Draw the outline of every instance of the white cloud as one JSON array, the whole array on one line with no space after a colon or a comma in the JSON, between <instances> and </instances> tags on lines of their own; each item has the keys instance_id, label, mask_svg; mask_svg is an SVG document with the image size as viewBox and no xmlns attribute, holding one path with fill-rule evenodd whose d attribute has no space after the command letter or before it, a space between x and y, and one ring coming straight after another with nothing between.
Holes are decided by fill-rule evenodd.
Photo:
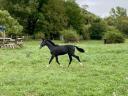
<instances>
[{"instance_id":1,"label":"white cloud","mask_svg":"<svg viewBox=\"0 0 128 96\"><path fill-rule=\"evenodd\" d=\"M120 6L124 8L128 9L128 0L76 0L79 5L81 6L82 5L86 5L86 3L89 7L88 10L94 13L99 16L104 17L108 15L111 9L112 8L118 6Z\"/></svg>"}]
</instances>

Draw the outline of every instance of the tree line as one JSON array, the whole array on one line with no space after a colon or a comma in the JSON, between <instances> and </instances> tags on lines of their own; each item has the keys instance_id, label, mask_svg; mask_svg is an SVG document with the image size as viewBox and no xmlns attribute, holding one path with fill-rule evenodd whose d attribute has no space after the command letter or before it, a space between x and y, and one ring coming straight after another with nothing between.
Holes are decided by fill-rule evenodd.
<instances>
[{"instance_id":1,"label":"tree line","mask_svg":"<svg viewBox=\"0 0 128 96\"><path fill-rule=\"evenodd\" d=\"M19 33L22 34L26 34L36 36L45 36L46 38L55 39L59 39L61 36L62 35L70 33L70 36L72 33L72 37L74 34L78 34L74 36L80 35L79 36L80 38L85 39L102 39L107 31L117 30L119 31L127 37L128 35L128 21L127 10L124 8L120 7L112 8L110 12L110 16L109 16L105 18L101 18L90 12L85 8L80 7L75 1L76 0L0 0L1 5L0 8L2 10L7 10L13 18L15 18L23 28L19 27L20 29ZM23 29L22 33L21 30L21 29ZM69 38L73 38L71 37L69 36ZM18 31L18 26L17 29Z\"/></svg>"}]
</instances>

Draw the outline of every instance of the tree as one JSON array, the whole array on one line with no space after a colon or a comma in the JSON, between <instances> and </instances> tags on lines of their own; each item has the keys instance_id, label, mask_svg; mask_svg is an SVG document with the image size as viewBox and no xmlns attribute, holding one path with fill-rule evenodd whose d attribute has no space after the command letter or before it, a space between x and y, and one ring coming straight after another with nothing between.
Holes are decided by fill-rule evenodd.
<instances>
[{"instance_id":1,"label":"tree","mask_svg":"<svg viewBox=\"0 0 128 96\"><path fill-rule=\"evenodd\" d=\"M16 34L14 35L20 34L21 34L21 33L23 29L23 28L18 22L16 19L12 18L8 12L9 11L4 11L0 10L0 25L4 25L6 27L6 31L7 35Z\"/></svg>"},{"instance_id":2,"label":"tree","mask_svg":"<svg viewBox=\"0 0 128 96\"><path fill-rule=\"evenodd\" d=\"M97 18L97 20L91 24L90 30L91 34L90 33L91 39L95 39L99 40L102 39L102 38L104 34L107 30L107 26L106 22L105 22L99 18Z\"/></svg>"},{"instance_id":3,"label":"tree","mask_svg":"<svg viewBox=\"0 0 128 96\"><path fill-rule=\"evenodd\" d=\"M94 14L93 14L85 9L80 9L82 10L83 20L84 24L87 25L92 23L98 19L96 18L100 18Z\"/></svg>"},{"instance_id":4,"label":"tree","mask_svg":"<svg viewBox=\"0 0 128 96\"><path fill-rule=\"evenodd\" d=\"M122 32L124 32L122 33L128 36L128 17L120 17L122 18L118 18L118 23L116 24L116 28L120 30Z\"/></svg>"},{"instance_id":5,"label":"tree","mask_svg":"<svg viewBox=\"0 0 128 96\"><path fill-rule=\"evenodd\" d=\"M114 18L110 16L104 19L104 21L110 26L115 26L116 22L116 18L115 20Z\"/></svg>"},{"instance_id":6,"label":"tree","mask_svg":"<svg viewBox=\"0 0 128 96\"><path fill-rule=\"evenodd\" d=\"M77 3L73 0L70 0L66 1L65 5L67 17L68 17L68 27L72 27L73 28L79 32L81 31L82 27L82 26L84 23L84 19L81 8L79 7Z\"/></svg>"},{"instance_id":7,"label":"tree","mask_svg":"<svg viewBox=\"0 0 128 96\"><path fill-rule=\"evenodd\" d=\"M126 17L127 15L127 10L124 8L117 6L116 8L112 8L110 12L110 13L113 18L122 17Z\"/></svg>"},{"instance_id":8,"label":"tree","mask_svg":"<svg viewBox=\"0 0 128 96\"><path fill-rule=\"evenodd\" d=\"M41 35L41 32L46 35L47 38L56 38L58 39L60 35L60 32L58 31L61 31L65 29L71 29L69 28L76 30L76 31L79 35L83 35L84 39L89 39L90 35L93 36L94 34L101 37L100 32L101 34L104 30L104 25L106 24L101 24L101 22L99 22L97 18L100 18L87 11L86 8L82 8L74 1L76 0L0 0L0 4L2 1L0 8L8 10L12 17L13 17L18 20L21 25L23 25L24 31L23 29L24 34L34 35L38 33L38 34L40 33Z\"/></svg>"},{"instance_id":9,"label":"tree","mask_svg":"<svg viewBox=\"0 0 128 96\"><path fill-rule=\"evenodd\" d=\"M82 30L81 29L82 33L83 39L86 40L90 39L90 33L91 35L89 28L90 30L91 25L89 24L87 25L83 25Z\"/></svg>"},{"instance_id":10,"label":"tree","mask_svg":"<svg viewBox=\"0 0 128 96\"><path fill-rule=\"evenodd\" d=\"M104 20L109 24L107 25L113 26L119 30L120 31L124 33L122 34L128 35L128 26L127 28L128 24L127 10L125 8L119 7L115 7L117 8L112 8L110 12L110 16Z\"/></svg>"},{"instance_id":11,"label":"tree","mask_svg":"<svg viewBox=\"0 0 128 96\"><path fill-rule=\"evenodd\" d=\"M43 26L43 30L47 36L50 36L53 40L53 37L56 38L60 37L59 36L59 31L61 31L67 27L67 17L65 13L65 5L64 7L65 2L62 0L49 0L48 2L44 7L42 11L44 16L44 21L42 25Z\"/></svg>"},{"instance_id":12,"label":"tree","mask_svg":"<svg viewBox=\"0 0 128 96\"><path fill-rule=\"evenodd\" d=\"M40 22L38 22L40 18L40 16L39 18L41 12L39 11L42 9L43 5L47 3L48 0L4 0L2 1L3 9L5 9L9 11L9 13L11 13L13 17L17 19L20 23L21 24L24 26L24 31L29 34L31 35L37 30L35 29L39 27L36 25L40 25L38 23Z\"/></svg>"}]
</instances>

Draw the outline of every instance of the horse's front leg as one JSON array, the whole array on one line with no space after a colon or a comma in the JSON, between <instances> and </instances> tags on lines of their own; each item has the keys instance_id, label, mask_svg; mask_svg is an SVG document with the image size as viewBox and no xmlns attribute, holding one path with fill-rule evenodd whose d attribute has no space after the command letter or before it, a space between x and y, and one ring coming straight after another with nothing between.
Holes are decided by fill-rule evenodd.
<instances>
[{"instance_id":1,"label":"horse's front leg","mask_svg":"<svg viewBox=\"0 0 128 96\"><path fill-rule=\"evenodd\" d=\"M60 65L59 61L58 60L58 56L56 56L56 62Z\"/></svg>"},{"instance_id":2,"label":"horse's front leg","mask_svg":"<svg viewBox=\"0 0 128 96\"><path fill-rule=\"evenodd\" d=\"M73 56L69 55L69 61L70 59L69 63L68 67L69 67L72 61L72 57Z\"/></svg>"},{"instance_id":3,"label":"horse's front leg","mask_svg":"<svg viewBox=\"0 0 128 96\"><path fill-rule=\"evenodd\" d=\"M54 58L54 56L52 55L49 61L49 65L51 62ZM50 65L46 66L49 67L49 66Z\"/></svg>"}]
</instances>

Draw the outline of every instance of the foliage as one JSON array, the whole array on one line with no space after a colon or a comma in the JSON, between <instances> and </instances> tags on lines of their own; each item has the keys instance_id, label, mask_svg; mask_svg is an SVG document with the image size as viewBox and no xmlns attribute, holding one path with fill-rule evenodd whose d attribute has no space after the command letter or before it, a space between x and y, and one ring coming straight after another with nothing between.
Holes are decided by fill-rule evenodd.
<instances>
[{"instance_id":1,"label":"foliage","mask_svg":"<svg viewBox=\"0 0 128 96\"><path fill-rule=\"evenodd\" d=\"M88 25L93 23L93 22L97 20L97 18L100 18L94 14L90 12L85 9L81 9L81 13L83 17L83 19L84 25Z\"/></svg>"},{"instance_id":2,"label":"foliage","mask_svg":"<svg viewBox=\"0 0 128 96\"><path fill-rule=\"evenodd\" d=\"M82 28L82 24L84 24L84 20L83 22L84 19L81 8L79 7L77 3L73 0L68 0L65 5L66 6L65 9L66 7L66 12L68 19L68 27L72 27L73 28L79 32L80 32L80 31Z\"/></svg>"},{"instance_id":3,"label":"foliage","mask_svg":"<svg viewBox=\"0 0 128 96\"><path fill-rule=\"evenodd\" d=\"M6 32L8 35L13 34L21 34L21 33L23 29L23 27L19 24L17 20L10 16L10 14L8 12L8 11L3 10L5 11L0 10L0 25L4 25L6 28Z\"/></svg>"},{"instance_id":4,"label":"foliage","mask_svg":"<svg viewBox=\"0 0 128 96\"><path fill-rule=\"evenodd\" d=\"M63 37L65 42L75 42L79 41L79 36L75 30L71 29L66 29L68 30L64 30L60 32Z\"/></svg>"},{"instance_id":5,"label":"foliage","mask_svg":"<svg viewBox=\"0 0 128 96\"><path fill-rule=\"evenodd\" d=\"M82 30L81 31L83 32L81 32L84 40L86 40L90 39L90 29L91 25L83 25Z\"/></svg>"},{"instance_id":6,"label":"foliage","mask_svg":"<svg viewBox=\"0 0 128 96\"><path fill-rule=\"evenodd\" d=\"M127 28L128 24L127 10L125 8L119 7L115 7L117 8L112 8L110 12L110 16L107 18L105 18L105 22L106 21L108 25L116 27L116 28L124 34L128 36L128 26Z\"/></svg>"},{"instance_id":7,"label":"foliage","mask_svg":"<svg viewBox=\"0 0 128 96\"><path fill-rule=\"evenodd\" d=\"M44 21L42 25L43 26L43 30L47 36L52 38L53 40L52 36L54 36L55 39L55 35L59 36L59 31L60 31L66 28L67 26L67 17L65 13L65 8L64 4L65 4L63 0L49 0L47 4L45 4L43 10L42 10L44 17Z\"/></svg>"},{"instance_id":8,"label":"foliage","mask_svg":"<svg viewBox=\"0 0 128 96\"><path fill-rule=\"evenodd\" d=\"M40 25L40 24L42 20L40 20L40 16L44 16L39 14L42 14L40 10L41 10L44 4L47 3L48 0L3 0L2 5L3 9L5 9L9 11L9 13L11 13L14 18L15 18L23 25L24 29L24 33L26 34L33 35L36 30L36 33L38 29L40 32L38 25Z\"/></svg>"},{"instance_id":9,"label":"foliage","mask_svg":"<svg viewBox=\"0 0 128 96\"><path fill-rule=\"evenodd\" d=\"M118 23L116 24L116 28L120 30L122 33L123 31L123 35L124 33L127 37L128 35L128 17L121 17L119 18L118 19Z\"/></svg>"},{"instance_id":10,"label":"foliage","mask_svg":"<svg viewBox=\"0 0 128 96\"><path fill-rule=\"evenodd\" d=\"M45 38L45 34L42 32L36 32L34 35L36 40L37 39Z\"/></svg>"},{"instance_id":11,"label":"foliage","mask_svg":"<svg viewBox=\"0 0 128 96\"><path fill-rule=\"evenodd\" d=\"M108 17L107 17L103 20L108 24L106 25L112 26L116 26L116 22L117 23L115 18L114 18L110 16Z\"/></svg>"},{"instance_id":12,"label":"foliage","mask_svg":"<svg viewBox=\"0 0 128 96\"><path fill-rule=\"evenodd\" d=\"M72 1L70 0L66 2L62 0L21 0L17 0L16 2L13 0L4 0L3 3L3 8L9 10L9 11L13 16L17 18L24 27L24 32L31 35L35 33L36 32L40 31L44 31L46 35L46 36L50 37L49 36L53 37L56 36L60 37L59 36L58 32L62 30L66 27L71 27L71 26L79 31L80 31L81 27L83 21L82 20L81 9L77 4L76 2L72 0ZM72 18L72 15L74 15L74 18ZM51 36L52 34L54 36ZM6 6L7 5L9 6ZM67 25L68 23L68 26Z\"/></svg>"},{"instance_id":13,"label":"foliage","mask_svg":"<svg viewBox=\"0 0 128 96\"><path fill-rule=\"evenodd\" d=\"M110 44L111 43L124 43L125 40L123 35L120 31L116 30L114 30L106 32L104 38L106 39L106 43Z\"/></svg>"},{"instance_id":14,"label":"foliage","mask_svg":"<svg viewBox=\"0 0 128 96\"><path fill-rule=\"evenodd\" d=\"M110 16L104 19L100 18L94 14L86 10L87 7L80 7L76 2L76 0L0 0L1 5L0 8L1 9L8 10L12 17L18 20L19 23L23 26L23 30L24 34L31 35L33 36L37 32L44 32L46 38L54 39L58 39L60 38L60 34L59 32L65 29L69 29L71 28L77 31L78 34L83 36L83 39L90 39L88 38L95 39L101 39L105 31L106 32L108 29L108 25L111 26L113 26L123 33L128 36L128 23L127 10L124 8L117 6L116 8L112 8L110 12Z\"/></svg>"},{"instance_id":15,"label":"foliage","mask_svg":"<svg viewBox=\"0 0 128 96\"><path fill-rule=\"evenodd\" d=\"M126 9L119 6L115 7L117 8L112 8L110 12L110 13L113 18L122 17L126 17L127 15L127 10Z\"/></svg>"},{"instance_id":16,"label":"foliage","mask_svg":"<svg viewBox=\"0 0 128 96\"><path fill-rule=\"evenodd\" d=\"M105 31L106 33L107 29L107 24L103 21L99 19L94 22L92 24L90 28L91 35L90 33L91 39L95 39L99 40L102 39L102 38L104 34Z\"/></svg>"}]
</instances>

